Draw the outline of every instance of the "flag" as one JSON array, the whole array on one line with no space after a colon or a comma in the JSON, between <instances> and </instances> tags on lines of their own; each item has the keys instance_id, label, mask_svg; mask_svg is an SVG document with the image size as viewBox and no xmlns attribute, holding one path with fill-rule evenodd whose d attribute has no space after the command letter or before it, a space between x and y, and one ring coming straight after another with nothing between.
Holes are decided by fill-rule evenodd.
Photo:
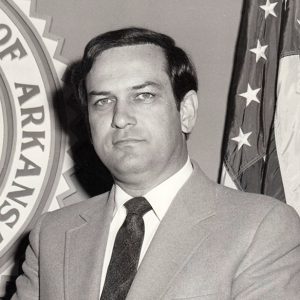
<instances>
[{"instance_id":1,"label":"flag","mask_svg":"<svg viewBox=\"0 0 300 300\"><path fill-rule=\"evenodd\" d=\"M293 202L294 193L297 188L300 194L300 161L299 157L300 131L300 95L299 91L300 63L299 59L300 47L300 0L245 0L244 4L230 90L229 95L222 153L223 161L222 183L244 191L265 194L287 202ZM291 175L290 170L294 181L287 184ZM294 188L294 192L287 189Z\"/></svg>"},{"instance_id":2,"label":"flag","mask_svg":"<svg viewBox=\"0 0 300 300\"><path fill-rule=\"evenodd\" d=\"M274 124L276 142L278 155L283 181L287 203L291 205L300 213L300 1L298 0L293 2L289 1L289 6L286 6L290 13L286 19L285 27L283 33L281 55L279 65L277 92L278 97L277 102L277 107L275 113L275 120Z\"/></svg>"}]
</instances>

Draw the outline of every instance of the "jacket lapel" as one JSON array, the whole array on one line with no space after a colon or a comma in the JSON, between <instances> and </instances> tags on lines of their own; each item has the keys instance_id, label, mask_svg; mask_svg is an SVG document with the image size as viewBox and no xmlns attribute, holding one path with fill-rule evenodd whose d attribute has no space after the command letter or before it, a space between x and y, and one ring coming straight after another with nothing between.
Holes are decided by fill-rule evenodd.
<instances>
[{"instance_id":1,"label":"jacket lapel","mask_svg":"<svg viewBox=\"0 0 300 300\"><path fill-rule=\"evenodd\" d=\"M99 293L102 266L108 234L108 231L112 216L113 208L114 188L109 196L109 199L105 201L99 199L95 199L97 204L93 206L87 211L78 216L76 225L66 233L65 258L65 300L78 300L82 299L93 300L98 299Z\"/></svg>"},{"instance_id":2,"label":"jacket lapel","mask_svg":"<svg viewBox=\"0 0 300 300\"><path fill-rule=\"evenodd\" d=\"M199 248L201 244L209 234L209 229L203 226L206 220L215 214L215 194L214 189L211 183L202 172L195 162L193 173L188 181L179 192L161 223L152 241L135 277L127 298L128 300L149 299L160 299L165 294L175 277L189 259L195 250Z\"/></svg>"}]
</instances>

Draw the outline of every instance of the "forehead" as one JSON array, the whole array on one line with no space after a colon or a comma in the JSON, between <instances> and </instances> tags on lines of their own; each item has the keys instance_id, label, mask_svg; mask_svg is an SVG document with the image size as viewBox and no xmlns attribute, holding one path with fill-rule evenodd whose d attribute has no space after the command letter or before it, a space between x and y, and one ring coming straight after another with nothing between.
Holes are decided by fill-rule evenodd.
<instances>
[{"instance_id":1,"label":"forehead","mask_svg":"<svg viewBox=\"0 0 300 300\"><path fill-rule=\"evenodd\" d=\"M119 78L122 79L125 77L141 77L146 76L160 78L161 76L165 77L167 76L166 69L166 59L163 50L158 46L151 44L141 44L143 45L138 45L115 47L104 51L96 58L90 71L87 76L86 81L87 85L95 81L104 80L110 80Z\"/></svg>"}]
</instances>

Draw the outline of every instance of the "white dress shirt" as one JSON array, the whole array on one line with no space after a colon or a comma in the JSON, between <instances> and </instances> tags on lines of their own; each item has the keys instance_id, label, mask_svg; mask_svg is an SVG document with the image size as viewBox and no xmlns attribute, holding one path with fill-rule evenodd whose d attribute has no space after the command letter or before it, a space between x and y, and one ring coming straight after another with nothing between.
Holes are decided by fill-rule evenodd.
<instances>
[{"instance_id":1,"label":"white dress shirt","mask_svg":"<svg viewBox=\"0 0 300 300\"><path fill-rule=\"evenodd\" d=\"M186 163L179 171L157 186L144 195L141 195L146 198L153 208L143 216L145 227L145 233L139 260L139 264L140 264L157 229L159 225L180 188L181 188L191 175L193 168L189 157ZM113 214L113 218L111 222L109 232L104 259L101 278L100 295L101 295L105 281L107 269L109 264L116 236L126 217L127 212L124 204L133 197L129 195L117 185L115 187L115 205Z\"/></svg>"}]
</instances>

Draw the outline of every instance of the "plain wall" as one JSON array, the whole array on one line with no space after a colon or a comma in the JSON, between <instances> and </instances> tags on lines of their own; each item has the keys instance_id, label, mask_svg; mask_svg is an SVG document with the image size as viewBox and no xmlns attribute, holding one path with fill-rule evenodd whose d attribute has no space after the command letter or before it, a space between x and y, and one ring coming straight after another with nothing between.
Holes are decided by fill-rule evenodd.
<instances>
[{"instance_id":1,"label":"plain wall","mask_svg":"<svg viewBox=\"0 0 300 300\"><path fill-rule=\"evenodd\" d=\"M216 180L220 163L220 154L226 110L227 98L231 76L235 46L237 37L242 5L242 0L159 0L87 0L39 0L36 7L38 15L53 16L50 32L65 39L61 55L68 61L72 62L80 57L87 42L94 36L106 31L127 26L141 26L168 34L176 40L177 44L183 48L189 53L197 68L200 88L198 93L200 101L197 125L189 140L190 156L198 161L203 169L211 179Z\"/></svg>"}]
</instances>

